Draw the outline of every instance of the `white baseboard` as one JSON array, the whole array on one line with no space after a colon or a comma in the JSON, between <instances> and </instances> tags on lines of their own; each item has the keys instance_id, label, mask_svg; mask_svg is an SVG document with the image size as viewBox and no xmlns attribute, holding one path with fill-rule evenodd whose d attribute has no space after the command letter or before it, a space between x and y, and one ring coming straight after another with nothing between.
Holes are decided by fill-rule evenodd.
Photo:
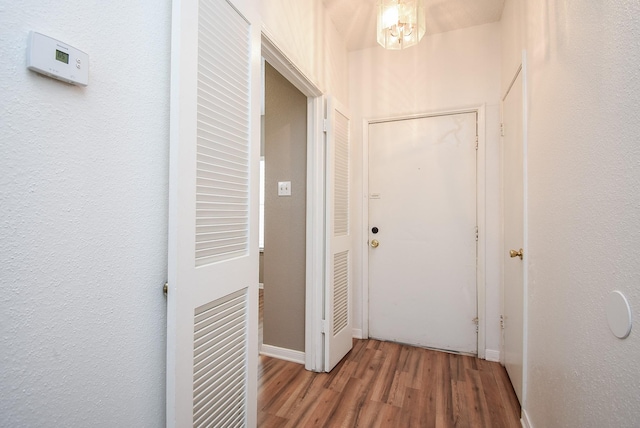
<instances>
[{"instance_id":1,"label":"white baseboard","mask_svg":"<svg viewBox=\"0 0 640 428\"><path fill-rule=\"evenodd\" d=\"M533 426L531 422L525 409L523 407L522 412L521 423L523 428L533 428Z\"/></svg>"},{"instance_id":2,"label":"white baseboard","mask_svg":"<svg viewBox=\"0 0 640 428\"><path fill-rule=\"evenodd\" d=\"M486 349L485 352L485 359L489 361L498 362L500 362L500 352L496 350Z\"/></svg>"},{"instance_id":3,"label":"white baseboard","mask_svg":"<svg viewBox=\"0 0 640 428\"><path fill-rule=\"evenodd\" d=\"M362 330L360 329L353 329L352 332L352 337L358 339L363 339Z\"/></svg>"},{"instance_id":4,"label":"white baseboard","mask_svg":"<svg viewBox=\"0 0 640 428\"><path fill-rule=\"evenodd\" d=\"M303 352L279 347L263 344L261 348L260 354L263 355L288 361L301 364L305 364L305 353Z\"/></svg>"}]
</instances>

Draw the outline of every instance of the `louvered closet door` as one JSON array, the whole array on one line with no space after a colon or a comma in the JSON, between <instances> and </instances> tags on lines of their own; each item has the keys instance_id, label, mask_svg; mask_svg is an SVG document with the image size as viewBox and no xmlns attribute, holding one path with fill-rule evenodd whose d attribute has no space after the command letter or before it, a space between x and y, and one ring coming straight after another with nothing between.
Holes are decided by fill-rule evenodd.
<instances>
[{"instance_id":1,"label":"louvered closet door","mask_svg":"<svg viewBox=\"0 0 640 428\"><path fill-rule=\"evenodd\" d=\"M200 0L175 0L173 6L171 68L171 120L169 214L167 373L167 427L241 427L256 425L258 246L257 242L259 146L260 27L250 1Z\"/></svg>"},{"instance_id":2,"label":"louvered closet door","mask_svg":"<svg viewBox=\"0 0 640 428\"><path fill-rule=\"evenodd\" d=\"M327 174L326 199L327 213L326 217L327 249L325 291L325 371L330 371L352 349L352 317L351 313L352 283L352 257L350 201L350 123L348 113L335 100L329 99L327 105L328 115L327 146L326 156L327 162Z\"/></svg>"}]
</instances>

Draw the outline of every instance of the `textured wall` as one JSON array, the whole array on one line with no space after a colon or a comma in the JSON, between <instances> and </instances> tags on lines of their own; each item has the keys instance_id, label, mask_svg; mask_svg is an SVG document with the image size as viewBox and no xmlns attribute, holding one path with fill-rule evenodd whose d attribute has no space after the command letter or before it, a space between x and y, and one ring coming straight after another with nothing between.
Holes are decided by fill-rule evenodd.
<instances>
[{"instance_id":1,"label":"textured wall","mask_svg":"<svg viewBox=\"0 0 640 428\"><path fill-rule=\"evenodd\" d=\"M264 344L304 352L305 348L305 304L306 270L306 143L307 132L306 111L306 97L267 63L265 85L265 231L264 268ZM291 181L292 196L277 196L277 185L278 181Z\"/></svg>"},{"instance_id":2,"label":"textured wall","mask_svg":"<svg viewBox=\"0 0 640 428\"><path fill-rule=\"evenodd\" d=\"M638 400L640 389L640 339L635 329L626 340L616 339L609 330L605 313L605 303L608 293L617 289L625 293L635 314L640 308L640 156L638 111L640 104L640 48L640 4L636 1L578 1L527 2L526 13L529 68L529 152L529 255L528 259L529 281L529 379L525 409L534 427L636 427L640 418Z\"/></svg>"},{"instance_id":3,"label":"textured wall","mask_svg":"<svg viewBox=\"0 0 640 428\"><path fill-rule=\"evenodd\" d=\"M322 0L261 0L260 9L265 31L273 38L277 45L301 71L325 93L334 96L342 103L346 105L348 101L348 57L345 45L324 7Z\"/></svg>"},{"instance_id":4,"label":"textured wall","mask_svg":"<svg viewBox=\"0 0 640 428\"><path fill-rule=\"evenodd\" d=\"M501 268L500 237L501 232L500 213L499 92L500 84L500 25L496 23L426 37L416 46L403 51L386 51L379 47L349 53L349 65L350 105L352 116L352 158L356 161L353 170L354 189L362 189L362 145L368 143L362 140L362 120L428 112L486 104L486 235L487 239L486 254L486 349L499 351L500 339L499 325ZM361 300L361 278L362 242L368 238L362 235L362 228L357 228L354 238L356 252L354 310L356 329L362 328ZM355 220L362 218L362 209L367 209L367 202L360 191L354 191L352 205Z\"/></svg>"},{"instance_id":5,"label":"textured wall","mask_svg":"<svg viewBox=\"0 0 640 428\"><path fill-rule=\"evenodd\" d=\"M0 3L0 94L0 280L0 427L67 427L158 427L164 425L166 305L160 289L166 278L170 2L118 0L103 4L79 1L28 0ZM87 52L90 57L89 86L81 89L26 70L27 31L35 30L59 39Z\"/></svg>"}]
</instances>

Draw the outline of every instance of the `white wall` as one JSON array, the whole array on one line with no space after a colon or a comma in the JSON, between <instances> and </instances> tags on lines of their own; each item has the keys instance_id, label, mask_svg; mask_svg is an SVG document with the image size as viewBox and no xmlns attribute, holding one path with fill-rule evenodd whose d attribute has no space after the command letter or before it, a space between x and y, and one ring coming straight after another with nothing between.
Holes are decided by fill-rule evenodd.
<instances>
[{"instance_id":1,"label":"white wall","mask_svg":"<svg viewBox=\"0 0 640 428\"><path fill-rule=\"evenodd\" d=\"M160 288L166 279L170 2L117 0L103 4L79 1L29 0L3 3L0 7L0 55L3 59L0 68L0 248L0 427L50 426L157 427L164 425L166 305ZM83 88L71 86L26 70L27 35L34 29L75 46L90 55L89 87Z\"/></svg>"},{"instance_id":2,"label":"white wall","mask_svg":"<svg viewBox=\"0 0 640 428\"><path fill-rule=\"evenodd\" d=\"M160 289L166 279L170 36L170 2L130 1L117 0L106 5L76 1L28 0L14 5L2 5L0 87L0 131L3 155L0 159L0 241L0 279L4 289L0 299L0 415L0 426L164 426L166 305ZM291 1L269 0L260 3L265 31L309 78L344 104L348 103L347 51L320 0ZM90 85L86 88L74 87L27 71L25 63L28 30L40 31L82 49L90 55Z\"/></svg>"},{"instance_id":3,"label":"white wall","mask_svg":"<svg viewBox=\"0 0 640 428\"><path fill-rule=\"evenodd\" d=\"M260 4L260 10L263 21L263 30L276 44L304 75L316 85L325 94L335 96L343 105L347 105L348 99L348 59L346 47L323 5L322 0L263 0Z\"/></svg>"},{"instance_id":4,"label":"white wall","mask_svg":"<svg viewBox=\"0 0 640 428\"><path fill-rule=\"evenodd\" d=\"M638 396L640 380L640 340L636 330L625 340L616 339L608 329L604 303L608 294L617 289L625 293L635 314L640 307L640 270L640 157L638 108L640 104L639 51L640 29L640 3L633 1L580 1L566 2L553 0L546 2L527 2L524 20L508 28L526 25L529 68L528 161L529 244L528 265L529 277L528 384L524 409L532 427L635 427L640 419Z\"/></svg>"},{"instance_id":5,"label":"white wall","mask_svg":"<svg viewBox=\"0 0 640 428\"><path fill-rule=\"evenodd\" d=\"M500 238L500 162L499 139L500 51L501 47L499 22L426 37L416 46L403 51L386 51L380 47L352 52L349 56L349 90L352 118L353 156L356 161L356 167L353 172L354 188L353 203L355 220L362 218L362 210L367 208L367 202L362 193L362 146L368 142L363 141L363 119L370 119L455 109L486 104L486 235L487 239L486 302L486 348L497 352L500 348L500 330L499 326L501 267ZM362 242L368 238L360 227L354 239L357 252L355 274L356 294L354 300L354 312L357 330L362 328L362 295L359 286L362 282Z\"/></svg>"}]
</instances>

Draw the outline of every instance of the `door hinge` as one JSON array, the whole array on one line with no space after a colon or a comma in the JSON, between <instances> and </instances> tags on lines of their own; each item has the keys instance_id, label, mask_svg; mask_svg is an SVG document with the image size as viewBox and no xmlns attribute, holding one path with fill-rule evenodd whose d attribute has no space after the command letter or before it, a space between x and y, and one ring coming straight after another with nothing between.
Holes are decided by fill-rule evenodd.
<instances>
[{"instance_id":1,"label":"door hinge","mask_svg":"<svg viewBox=\"0 0 640 428\"><path fill-rule=\"evenodd\" d=\"M475 149L477 152L479 145L479 141L478 136L476 136L475 145Z\"/></svg>"},{"instance_id":2,"label":"door hinge","mask_svg":"<svg viewBox=\"0 0 640 428\"><path fill-rule=\"evenodd\" d=\"M500 135L504 137L505 136L504 129L504 123L501 123L500 126Z\"/></svg>"},{"instance_id":3,"label":"door hinge","mask_svg":"<svg viewBox=\"0 0 640 428\"><path fill-rule=\"evenodd\" d=\"M478 241L479 237L479 230L477 226L475 228L475 240Z\"/></svg>"},{"instance_id":4,"label":"door hinge","mask_svg":"<svg viewBox=\"0 0 640 428\"><path fill-rule=\"evenodd\" d=\"M323 132L327 133L328 127L327 119L323 119Z\"/></svg>"},{"instance_id":5,"label":"door hinge","mask_svg":"<svg viewBox=\"0 0 640 428\"><path fill-rule=\"evenodd\" d=\"M503 329L504 331L505 325L504 319L503 315L500 315L500 325L501 329Z\"/></svg>"},{"instance_id":6,"label":"door hinge","mask_svg":"<svg viewBox=\"0 0 640 428\"><path fill-rule=\"evenodd\" d=\"M475 325L476 331L476 333L478 333L479 325L479 319L480 318L476 317L472 319L472 321Z\"/></svg>"},{"instance_id":7,"label":"door hinge","mask_svg":"<svg viewBox=\"0 0 640 428\"><path fill-rule=\"evenodd\" d=\"M321 320L321 333L325 334L327 332L329 328L327 320Z\"/></svg>"}]
</instances>

